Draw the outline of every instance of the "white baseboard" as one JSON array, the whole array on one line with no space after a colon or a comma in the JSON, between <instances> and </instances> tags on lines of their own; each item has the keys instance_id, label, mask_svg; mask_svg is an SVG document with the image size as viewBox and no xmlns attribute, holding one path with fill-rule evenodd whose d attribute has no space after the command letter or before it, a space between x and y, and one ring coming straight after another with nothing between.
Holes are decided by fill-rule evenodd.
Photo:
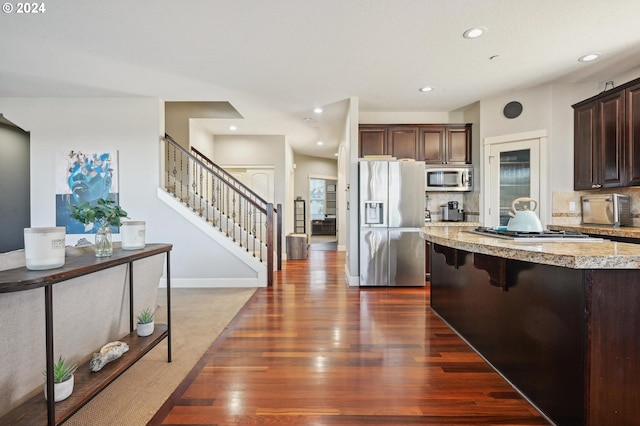
<instances>
[{"instance_id":1,"label":"white baseboard","mask_svg":"<svg viewBox=\"0 0 640 426\"><path fill-rule=\"evenodd\" d=\"M266 285L259 285L257 278L171 278L171 288L245 288L266 287ZM166 288L166 278L161 278L159 285L160 288Z\"/></svg>"}]
</instances>

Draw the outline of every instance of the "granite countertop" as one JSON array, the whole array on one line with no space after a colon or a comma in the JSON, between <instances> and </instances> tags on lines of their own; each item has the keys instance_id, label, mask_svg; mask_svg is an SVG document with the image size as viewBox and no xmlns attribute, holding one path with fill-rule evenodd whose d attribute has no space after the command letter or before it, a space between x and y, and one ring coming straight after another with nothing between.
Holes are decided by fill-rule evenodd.
<instances>
[{"instance_id":1,"label":"granite countertop","mask_svg":"<svg viewBox=\"0 0 640 426\"><path fill-rule=\"evenodd\" d=\"M636 227L617 227L601 225L548 225L548 229L553 230L569 230L594 235L612 236L630 238L638 238L640 241L640 228Z\"/></svg>"},{"instance_id":2,"label":"granite countertop","mask_svg":"<svg viewBox=\"0 0 640 426\"><path fill-rule=\"evenodd\" d=\"M425 227L436 226L440 227L444 226L463 227L473 227L473 228L481 226L482 225L478 222L466 222L460 221L460 222L438 221L434 221L430 222L425 222Z\"/></svg>"},{"instance_id":3,"label":"granite countertop","mask_svg":"<svg viewBox=\"0 0 640 426\"><path fill-rule=\"evenodd\" d=\"M597 242L518 242L465 232L475 227L445 226L424 226L425 239L437 244L467 251L511 259L570 268L575 269L635 269L640 268L640 244L613 242L605 239Z\"/></svg>"}]
</instances>

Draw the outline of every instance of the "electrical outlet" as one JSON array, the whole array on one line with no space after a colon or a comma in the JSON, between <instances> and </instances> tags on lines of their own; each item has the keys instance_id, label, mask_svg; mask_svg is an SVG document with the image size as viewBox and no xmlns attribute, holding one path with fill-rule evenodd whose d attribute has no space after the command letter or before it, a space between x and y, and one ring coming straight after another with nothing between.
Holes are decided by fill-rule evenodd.
<instances>
[{"instance_id":1,"label":"electrical outlet","mask_svg":"<svg viewBox=\"0 0 640 426\"><path fill-rule=\"evenodd\" d=\"M570 201L569 204L569 211L575 211L576 209L576 203L574 201Z\"/></svg>"}]
</instances>

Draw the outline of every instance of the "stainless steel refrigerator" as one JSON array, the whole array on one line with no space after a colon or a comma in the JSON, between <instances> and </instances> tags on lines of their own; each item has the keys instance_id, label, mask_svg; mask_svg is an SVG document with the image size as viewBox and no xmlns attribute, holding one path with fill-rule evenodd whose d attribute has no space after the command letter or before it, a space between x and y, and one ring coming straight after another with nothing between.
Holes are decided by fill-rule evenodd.
<instances>
[{"instance_id":1,"label":"stainless steel refrigerator","mask_svg":"<svg viewBox=\"0 0 640 426\"><path fill-rule=\"evenodd\" d=\"M425 202L425 162L404 161L360 160L359 168L359 286L425 286L425 243L423 234Z\"/></svg>"}]
</instances>

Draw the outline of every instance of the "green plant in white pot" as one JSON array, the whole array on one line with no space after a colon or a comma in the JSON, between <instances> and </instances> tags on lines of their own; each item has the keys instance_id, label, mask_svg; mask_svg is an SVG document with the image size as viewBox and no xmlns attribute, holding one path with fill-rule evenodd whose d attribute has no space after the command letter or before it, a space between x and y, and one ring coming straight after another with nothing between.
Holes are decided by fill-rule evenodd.
<instances>
[{"instance_id":1,"label":"green plant in white pot","mask_svg":"<svg viewBox=\"0 0 640 426\"><path fill-rule=\"evenodd\" d=\"M73 391L74 381L74 375L77 369L77 365L75 364L67 363L61 355L58 361L53 366L54 396L54 401L57 402L61 401L69 397ZM47 385L45 380L44 389L45 398L47 398ZM46 367L42 372L46 380L47 374Z\"/></svg>"},{"instance_id":2,"label":"green plant in white pot","mask_svg":"<svg viewBox=\"0 0 640 426\"><path fill-rule=\"evenodd\" d=\"M116 205L114 200L99 198L94 205L85 201L75 205L71 205L67 207L70 211L69 217L85 225L85 232L91 231L94 227L98 227L95 239L95 248L97 257L102 257L111 256L113 252L111 226L118 227L122 225L121 218L128 218L128 213L118 205Z\"/></svg>"},{"instance_id":3,"label":"green plant in white pot","mask_svg":"<svg viewBox=\"0 0 640 426\"><path fill-rule=\"evenodd\" d=\"M154 330L154 326L155 312L151 308L147 307L137 316L138 323L137 328L137 334L142 337L148 336L152 334Z\"/></svg>"}]
</instances>

